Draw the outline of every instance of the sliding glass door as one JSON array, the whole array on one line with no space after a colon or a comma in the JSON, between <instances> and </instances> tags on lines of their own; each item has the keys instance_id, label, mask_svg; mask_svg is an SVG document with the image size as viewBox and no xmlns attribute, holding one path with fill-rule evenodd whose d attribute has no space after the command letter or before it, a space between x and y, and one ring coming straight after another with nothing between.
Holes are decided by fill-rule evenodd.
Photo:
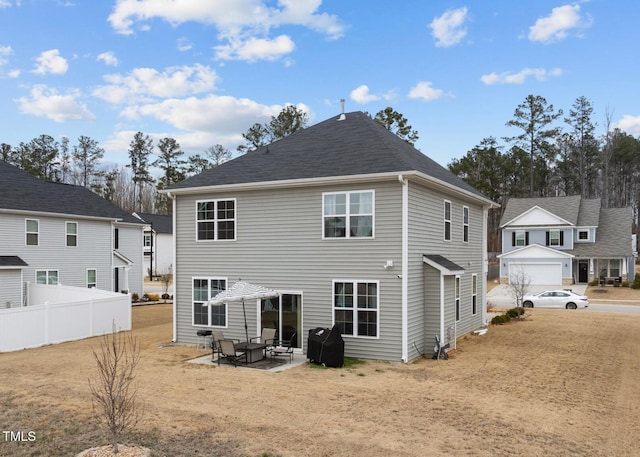
<instances>
[{"instance_id":1,"label":"sliding glass door","mask_svg":"<svg viewBox=\"0 0 640 457\"><path fill-rule=\"evenodd\" d=\"M283 340L289 340L295 332L294 345L295 348L302 348L302 294L292 293L284 293L279 297L261 300L261 328L276 328L277 332L277 338Z\"/></svg>"}]
</instances>

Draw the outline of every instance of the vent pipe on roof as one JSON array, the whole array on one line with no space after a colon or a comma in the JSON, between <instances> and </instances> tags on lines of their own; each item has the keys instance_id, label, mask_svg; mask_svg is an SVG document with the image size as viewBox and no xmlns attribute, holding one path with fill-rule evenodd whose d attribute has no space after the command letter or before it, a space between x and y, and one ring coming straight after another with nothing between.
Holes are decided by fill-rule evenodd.
<instances>
[{"instance_id":1,"label":"vent pipe on roof","mask_svg":"<svg viewBox=\"0 0 640 457\"><path fill-rule=\"evenodd\" d=\"M341 113L338 119L338 121L341 121L346 119L345 112L345 99L340 99L341 105Z\"/></svg>"}]
</instances>

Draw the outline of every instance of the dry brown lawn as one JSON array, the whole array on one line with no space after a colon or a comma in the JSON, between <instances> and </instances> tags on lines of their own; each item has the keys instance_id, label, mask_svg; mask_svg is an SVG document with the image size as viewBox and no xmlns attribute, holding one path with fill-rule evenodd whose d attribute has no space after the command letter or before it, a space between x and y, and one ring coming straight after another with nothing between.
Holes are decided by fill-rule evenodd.
<instances>
[{"instance_id":1,"label":"dry brown lawn","mask_svg":"<svg viewBox=\"0 0 640 457\"><path fill-rule=\"evenodd\" d=\"M371 362L348 369L319 369L303 365L280 373L189 364L183 362L206 353L194 347L159 347L172 339L171 305L134 307L134 335L141 343L141 362L138 369L139 397L145 404L144 419L124 441L150 447L154 456L261 456L265 457L392 456L637 456L640 431L640 316L598 312L532 309L523 321L490 328L485 336L467 336L458 341L456 353L447 361L421 360L408 364ZM0 354L0 425L3 431L35 431L35 441L11 442L0 436L0 456L72 456L84 449L109 442L91 416L91 399L87 379L96 375L91 349L100 346L100 337L43 348Z\"/></svg>"}]
</instances>

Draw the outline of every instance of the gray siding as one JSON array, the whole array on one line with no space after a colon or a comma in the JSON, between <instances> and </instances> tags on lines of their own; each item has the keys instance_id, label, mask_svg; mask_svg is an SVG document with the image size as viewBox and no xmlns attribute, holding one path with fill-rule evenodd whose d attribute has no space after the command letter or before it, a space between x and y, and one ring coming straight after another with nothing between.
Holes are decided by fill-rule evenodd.
<instances>
[{"instance_id":1,"label":"gray siding","mask_svg":"<svg viewBox=\"0 0 640 457\"><path fill-rule=\"evenodd\" d=\"M143 233L143 225L121 224L115 224L119 229L119 244L118 251L134 263L128 273L129 293L137 293L140 297L144 292L144 277ZM111 237L111 233L105 240L110 241Z\"/></svg>"},{"instance_id":2,"label":"gray siding","mask_svg":"<svg viewBox=\"0 0 640 457\"><path fill-rule=\"evenodd\" d=\"M21 301L22 297L21 290L21 269L0 269L0 308L13 307L17 307L21 306Z\"/></svg>"},{"instance_id":3,"label":"gray siding","mask_svg":"<svg viewBox=\"0 0 640 457\"><path fill-rule=\"evenodd\" d=\"M483 209L479 205L414 184L410 182L409 193L409 270L410 274L409 323L409 360L418 355L413 346L413 342L427 341L420 350L424 352L433 352L434 335L440 331L440 290L439 273L423 263L422 254L440 254L464 268L465 272L461 275L460 320L455 323L455 307L454 280L452 276L445 277L445 332L448 327L457 325L457 338L482 326L482 298L486 283L483 273L483 266L485 255L483 251ZM444 241L444 200L451 201L451 241ZM463 206L469 207L469 242L463 242L463 225L462 220ZM477 312L473 316L471 287L473 274L477 274Z\"/></svg>"},{"instance_id":4,"label":"gray siding","mask_svg":"<svg viewBox=\"0 0 640 457\"><path fill-rule=\"evenodd\" d=\"M87 287L87 269L97 269L98 288L111 291L111 222L76 218L70 217L30 216L8 214L1 214L0 219L0 233L4 233L0 240L0 251L5 255L17 255L29 265L23 269L23 281L28 282L36 282L36 270L59 270L59 282L67 285L81 287ZM37 219L39 223L39 246L27 246L25 240L25 219ZM78 241L76 247L67 247L65 222L78 222Z\"/></svg>"},{"instance_id":5,"label":"gray siding","mask_svg":"<svg viewBox=\"0 0 640 457\"><path fill-rule=\"evenodd\" d=\"M303 296L303 326L302 339L305 349L309 329L333 326L333 280L364 280L379 281L379 334L377 338L345 337L345 352L348 356L397 360L401 358L401 282L399 278L401 259L401 184L395 182L383 183L258 191L241 191L232 193L200 194L196 196L178 196L176 207L176 297L177 315L176 328L178 341L195 343L197 327L192 325L192 298L191 281L193 277L224 277L230 286L239 278L272 288L301 292ZM375 239L322 239L322 192L351 191L356 190L375 190ZM236 198L236 241L196 241L195 202L202 199ZM244 331L241 305L229 306L227 336L244 338ZM246 303L250 337L257 334L257 303ZM387 260L392 260L397 267L387 270L382 268Z\"/></svg>"}]
</instances>

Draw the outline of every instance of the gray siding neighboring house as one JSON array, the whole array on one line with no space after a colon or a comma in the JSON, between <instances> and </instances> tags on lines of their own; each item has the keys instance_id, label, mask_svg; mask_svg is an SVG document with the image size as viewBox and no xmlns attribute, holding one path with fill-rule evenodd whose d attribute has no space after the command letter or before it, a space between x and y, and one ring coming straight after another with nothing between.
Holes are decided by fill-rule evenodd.
<instances>
[{"instance_id":1,"label":"gray siding neighboring house","mask_svg":"<svg viewBox=\"0 0 640 457\"><path fill-rule=\"evenodd\" d=\"M151 268L154 276L172 272L174 260L173 257L173 220L172 215L163 215L144 213L134 213L134 216L145 223L143 248L144 246L144 272L147 277Z\"/></svg>"},{"instance_id":2,"label":"gray siding neighboring house","mask_svg":"<svg viewBox=\"0 0 640 457\"><path fill-rule=\"evenodd\" d=\"M25 304L25 283L62 284L79 287L95 286L99 289L114 291L127 290L141 294L143 290L142 265L142 223L83 187L41 181L12 165L0 161L0 231L3 235L0 241L0 277L0 306L20 306ZM19 259L19 265L6 259Z\"/></svg>"},{"instance_id":3,"label":"gray siding neighboring house","mask_svg":"<svg viewBox=\"0 0 640 457\"><path fill-rule=\"evenodd\" d=\"M245 303L250 337L259 335L262 327L276 327L284 337L296 331L298 351L305 352L309 329L338 325L342 330L347 356L407 362L433 350L436 334L454 347L456 338L483 325L485 317L486 215L493 202L362 113L356 112L332 118L186 180L164 191L174 200L175 254L174 340L196 344L199 328L223 328L225 336L244 339L244 320L242 306L234 303L216 309L201 304L240 279L281 291L282 298Z\"/></svg>"},{"instance_id":4,"label":"gray siding neighboring house","mask_svg":"<svg viewBox=\"0 0 640 457\"><path fill-rule=\"evenodd\" d=\"M632 208L601 208L601 199L584 199L578 196L543 198L513 198L508 201L501 223L503 238L502 254L498 256L500 263L500 279L503 284L518 276L534 284L557 285L583 284L593 280L614 281L634 280L634 255L632 239Z\"/></svg>"}]
</instances>

